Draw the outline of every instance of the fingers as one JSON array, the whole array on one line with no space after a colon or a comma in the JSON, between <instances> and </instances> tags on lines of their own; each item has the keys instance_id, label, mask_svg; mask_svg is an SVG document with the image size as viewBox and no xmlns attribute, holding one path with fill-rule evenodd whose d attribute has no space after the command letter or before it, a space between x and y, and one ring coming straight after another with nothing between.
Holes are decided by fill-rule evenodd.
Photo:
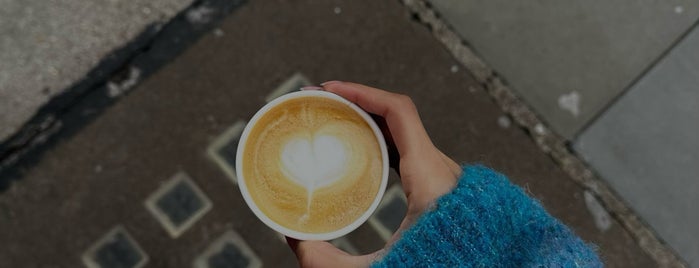
<instances>
[{"instance_id":1,"label":"fingers","mask_svg":"<svg viewBox=\"0 0 699 268\"><path fill-rule=\"evenodd\" d=\"M381 90L358 84L346 82L330 82L323 85L325 90L339 95L358 105L365 110L369 112L384 117L392 135L397 149L401 156L419 154L423 151L433 147L431 141L422 124L415 106L409 97Z\"/></svg>"},{"instance_id":2,"label":"fingers","mask_svg":"<svg viewBox=\"0 0 699 268\"><path fill-rule=\"evenodd\" d=\"M410 205L416 210L420 210L428 206L430 202L452 189L459 169L455 163L441 153L432 143L422 123L415 106L409 97L354 83L333 81L322 84L325 90L339 95L355 103L367 111L385 118L386 123L400 156L400 164L399 171L402 184Z\"/></svg>"},{"instance_id":3,"label":"fingers","mask_svg":"<svg viewBox=\"0 0 699 268\"><path fill-rule=\"evenodd\" d=\"M320 241L300 241L292 238L286 237L288 245L296 255L301 267L368 267L375 258L375 254L371 254L359 256L353 256L337 248L328 242Z\"/></svg>"}]
</instances>

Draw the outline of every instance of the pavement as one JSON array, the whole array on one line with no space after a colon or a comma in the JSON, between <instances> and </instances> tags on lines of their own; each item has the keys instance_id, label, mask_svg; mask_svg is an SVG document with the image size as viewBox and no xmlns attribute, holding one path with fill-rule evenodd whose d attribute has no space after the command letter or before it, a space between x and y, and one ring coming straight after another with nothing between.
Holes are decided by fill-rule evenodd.
<instances>
[{"instance_id":1,"label":"pavement","mask_svg":"<svg viewBox=\"0 0 699 268\"><path fill-rule=\"evenodd\" d=\"M190 4L193 0L166 0L144 1L106 0L86 1L0 0L0 21L0 108L0 140L4 140L16 132L45 104L53 97L62 93L68 88L83 78L114 50L133 40L148 28L163 24Z\"/></svg>"},{"instance_id":2,"label":"pavement","mask_svg":"<svg viewBox=\"0 0 699 268\"><path fill-rule=\"evenodd\" d=\"M671 246L692 266L699 266L699 241L693 238L699 236L699 216L693 206L698 202L696 193L699 189L699 170L696 165L699 160L699 146L697 116L699 112L699 87L697 82L699 46L699 1L600 1L584 2L541 1L534 3L514 3L510 1L478 1L430 0L432 7L509 87L555 132L572 145L570 149L582 157L595 172L602 178Z\"/></svg>"},{"instance_id":3,"label":"pavement","mask_svg":"<svg viewBox=\"0 0 699 268\"><path fill-rule=\"evenodd\" d=\"M576 148L587 161L609 179L610 184L657 230L659 234L694 266L699 266L699 242L692 238L699 235L699 217L695 205L699 203L699 168L696 164L699 159L699 123L699 75L699 29L695 28L651 70L632 87L627 94L623 97L582 134L575 144Z\"/></svg>"},{"instance_id":4,"label":"pavement","mask_svg":"<svg viewBox=\"0 0 699 268\"><path fill-rule=\"evenodd\" d=\"M435 144L459 163L482 163L501 171L541 201L548 211L568 225L585 240L595 244L605 264L611 267L655 267L661 265L641 244L616 215L610 213L595 191L575 180L548 152L542 150L530 131L504 110L471 67L453 55L425 24L416 19L416 14L400 3L372 1L292 2L278 0L242 2L219 14L222 19L208 21L208 27L195 27L185 14L201 14L202 4L181 11L173 24L164 25L163 32L173 28L196 32L177 53L165 53L175 34L161 34L137 56L124 61L117 73L77 94L51 118L47 134L28 137L29 141L9 140L28 148L4 151L0 180L6 184L0 195L0 241L10 241L0 253L0 263L12 267L36 267L50 265L58 267L175 267L188 266L205 267L248 266L295 267L295 259L279 235L264 226L244 204L230 171L233 160L227 153L234 149L239 129L272 94L293 90L299 85L336 79L363 83L411 95ZM353 233L333 242L351 252L366 253L383 247L387 232L395 228L395 219L402 217L400 183L392 173L389 193L373 218Z\"/></svg>"},{"instance_id":5,"label":"pavement","mask_svg":"<svg viewBox=\"0 0 699 268\"><path fill-rule=\"evenodd\" d=\"M548 0L535 3L513 3L509 1L478 1L430 0L434 7L492 68L503 75L524 100L540 113L556 132L567 138L573 138L617 97L629 87L639 75L661 57L699 18L699 1L596 1L583 3Z\"/></svg>"}]
</instances>

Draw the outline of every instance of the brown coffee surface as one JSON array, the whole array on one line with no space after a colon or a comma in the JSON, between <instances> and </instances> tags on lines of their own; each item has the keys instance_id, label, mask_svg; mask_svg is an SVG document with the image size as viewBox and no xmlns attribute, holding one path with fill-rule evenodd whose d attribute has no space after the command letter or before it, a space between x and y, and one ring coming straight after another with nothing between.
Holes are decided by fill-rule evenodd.
<instances>
[{"instance_id":1,"label":"brown coffee surface","mask_svg":"<svg viewBox=\"0 0 699 268\"><path fill-rule=\"evenodd\" d=\"M307 233L322 233L336 231L352 223L366 211L374 200L380 188L383 164L379 143L371 128L356 111L341 102L326 98L313 96L290 99L278 105L265 113L252 128L248 136L243 153L242 164L244 181L253 200L262 212L278 224L292 230ZM309 190L302 182L290 176L282 159L282 152L289 142L301 140L311 141L322 136L336 138L344 148L346 157L341 174L331 184Z\"/></svg>"}]
</instances>

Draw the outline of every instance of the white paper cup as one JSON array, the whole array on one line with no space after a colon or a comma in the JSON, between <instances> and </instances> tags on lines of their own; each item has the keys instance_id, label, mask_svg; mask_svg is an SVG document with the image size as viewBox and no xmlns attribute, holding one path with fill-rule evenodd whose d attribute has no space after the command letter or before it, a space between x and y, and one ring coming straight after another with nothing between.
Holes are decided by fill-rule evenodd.
<instances>
[{"instance_id":1,"label":"white paper cup","mask_svg":"<svg viewBox=\"0 0 699 268\"><path fill-rule=\"evenodd\" d=\"M252 118L246 126L240 138L236 158L236 171L239 188L247 204L254 213L261 221L274 230L286 236L301 240L331 240L343 236L356 229L368 219L376 209L384 194L388 179L389 162L386 143L383 135L378 126L368 113L363 110L353 103L335 94L323 91L315 90L309 90L290 93L277 98L262 107ZM288 100L305 97L321 97L331 99L348 106L358 113L368 124L371 128L380 146L383 167L380 188L369 208L358 218L353 222L333 232L321 233L306 233L293 230L286 228L275 222L262 212L252 198L246 186L242 164L243 154L249 133L261 117L272 108Z\"/></svg>"}]
</instances>

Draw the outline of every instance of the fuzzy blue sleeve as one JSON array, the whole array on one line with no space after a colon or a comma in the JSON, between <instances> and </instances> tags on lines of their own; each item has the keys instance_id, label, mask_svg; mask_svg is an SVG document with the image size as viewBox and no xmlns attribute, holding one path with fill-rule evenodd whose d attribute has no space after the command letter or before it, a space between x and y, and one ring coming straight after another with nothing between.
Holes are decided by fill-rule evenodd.
<instances>
[{"instance_id":1,"label":"fuzzy blue sleeve","mask_svg":"<svg viewBox=\"0 0 699 268\"><path fill-rule=\"evenodd\" d=\"M505 176L485 167L479 166L470 166L465 168L456 188L450 193L439 198L433 209L422 215L412 227L404 232L402 236L382 258L373 263L371 267L601 267L602 264L594 251L572 232L569 228L547 213L538 201L526 195L522 189L512 184Z\"/></svg>"}]
</instances>

